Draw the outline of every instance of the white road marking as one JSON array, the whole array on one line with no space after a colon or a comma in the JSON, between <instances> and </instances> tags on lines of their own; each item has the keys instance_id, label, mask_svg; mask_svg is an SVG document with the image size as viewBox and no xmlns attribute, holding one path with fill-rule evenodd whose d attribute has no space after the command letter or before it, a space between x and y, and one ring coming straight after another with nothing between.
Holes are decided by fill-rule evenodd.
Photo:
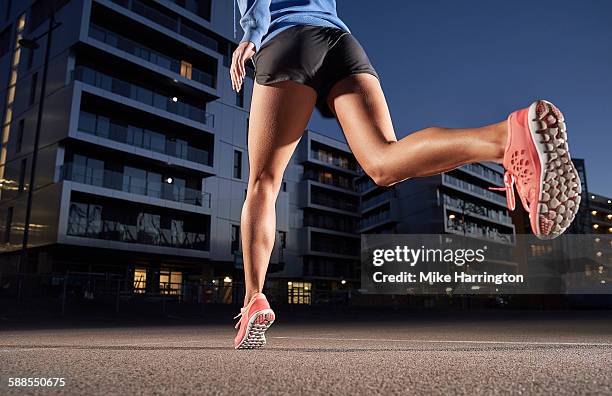
<instances>
[{"instance_id":1,"label":"white road marking","mask_svg":"<svg viewBox=\"0 0 612 396\"><path fill-rule=\"evenodd\" d=\"M305 340L350 341L390 342L422 343L439 344L437 343L458 344L485 344L508 345L537 345L560 346L597 346L612 347L612 343L584 342L550 342L528 341L512 341L472 340L430 340L408 339L386 339L364 338L343 338L321 337L301 337L279 336L272 337L267 337L274 339Z\"/></svg>"}]
</instances>

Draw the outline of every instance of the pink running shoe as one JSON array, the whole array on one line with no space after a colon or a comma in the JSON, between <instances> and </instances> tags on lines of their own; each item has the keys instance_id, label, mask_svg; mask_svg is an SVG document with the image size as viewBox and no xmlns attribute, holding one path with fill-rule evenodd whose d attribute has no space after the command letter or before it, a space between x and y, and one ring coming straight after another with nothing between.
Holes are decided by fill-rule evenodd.
<instances>
[{"instance_id":1,"label":"pink running shoe","mask_svg":"<svg viewBox=\"0 0 612 396\"><path fill-rule=\"evenodd\" d=\"M552 239L562 234L572 222L578 210L581 198L581 183L568 151L566 127L562 113L550 102L540 100L535 102L528 108L513 112L508 118L508 140L503 161L505 170L504 181L509 210L515 210L514 186L515 182L521 202L529 215L532 231L539 239Z\"/></svg>"},{"instance_id":2,"label":"pink running shoe","mask_svg":"<svg viewBox=\"0 0 612 396\"><path fill-rule=\"evenodd\" d=\"M238 331L234 341L234 345L235 349L256 349L261 348L266 344L265 332L273 323L275 319L275 315L263 293L258 293L251 298L247 306L242 308L240 312L234 319L240 318L235 327Z\"/></svg>"}]
</instances>

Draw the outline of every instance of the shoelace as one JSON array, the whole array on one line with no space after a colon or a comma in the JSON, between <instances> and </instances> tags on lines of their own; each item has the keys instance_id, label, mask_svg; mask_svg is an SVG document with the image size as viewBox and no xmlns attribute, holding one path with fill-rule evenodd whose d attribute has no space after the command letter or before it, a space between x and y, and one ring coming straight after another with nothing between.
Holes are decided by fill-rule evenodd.
<instances>
[{"instance_id":1,"label":"shoelace","mask_svg":"<svg viewBox=\"0 0 612 396\"><path fill-rule=\"evenodd\" d=\"M505 190L506 194L507 203L508 209L512 211L515 210L516 206L514 187L515 181L516 183L516 178L513 174L508 171L504 172L504 187L488 187L489 190L501 191Z\"/></svg>"},{"instance_id":2,"label":"shoelace","mask_svg":"<svg viewBox=\"0 0 612 396\"><path fill-rule=\"evenodd\" d=\"M240 313L233 318L234 319L239 319L235 326L236 330L237 329L241 326L240 325L241 320L238 318L241 318L246 311L246 309L245 308L241 308Z\"/></svg>"}]
</instances>

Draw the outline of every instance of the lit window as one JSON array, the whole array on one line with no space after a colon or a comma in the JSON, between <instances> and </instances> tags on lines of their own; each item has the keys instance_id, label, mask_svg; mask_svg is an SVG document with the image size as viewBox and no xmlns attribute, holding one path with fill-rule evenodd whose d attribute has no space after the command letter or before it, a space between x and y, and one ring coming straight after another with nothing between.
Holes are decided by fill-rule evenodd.
<instances>
[{"instance_id":1,"label":"lit window","mask_svg":"<svg viewBox=\"0 0 612 396\"><path fill-rule=\"evenodd\" d=\"M134 272L134 278L133 285L134 293L145 293L146 289L146 269L136 269Z\"/></svg>"},{"instance_id":2,"label":"lit window","mask_svg":"<svg viewBox=\"0 0 612 396\"><path fill-rule=\"evenodd\" d=\"M597 211L595 210L594 210L590 213L594 216L597 215Z\"/></svg>"},{"instance_id":3,"label":"lit window","mask_svg":"<svg viewBox=\"0 0 612 396\"><path fill-rule=\"evenodd\" d=\"M160 287L160 291L162 294L181 295L182 277L182 272L160 271L159 283Z\"/></svg>"},{"instance_id":4,"label":"lit window","mask_svg":"<svg viewBox=\"0 0 612 396\"><path fill-rule=\"evenodd\" d=\"M598 224L594 224L593 227L594 229L598 229L599 227L599 225Z\"/></svg>"},{"instance_id":5,"label":"lit window","mask_svg":"<svg viewBox=\"0 0 612 396\"><path fill-rule=\"evenodd\" d=\"M180 74L181 76L190 79L192 79L192 64L188 62L184 61L181 61L181 65Z\"/></svg>"},{"instance_id":6,"label":"lit window","mask_svg":"<svg viewBox=\"0 0 612 396\"><path fill-rule=\"evenodd\" d=\"M303 304L310 305L311 303L312 284L309 282L287 282L288 290L288 304Z\"/></svg>"}]
</instances>

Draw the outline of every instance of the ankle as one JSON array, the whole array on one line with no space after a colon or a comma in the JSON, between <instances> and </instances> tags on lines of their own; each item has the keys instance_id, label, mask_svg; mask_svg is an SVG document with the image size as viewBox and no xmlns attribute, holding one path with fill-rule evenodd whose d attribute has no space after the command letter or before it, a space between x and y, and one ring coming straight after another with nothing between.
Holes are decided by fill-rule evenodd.
<instances>
[{"instance_id":1,"label":"ankle","mask_svg":"<svg viewBox=\"0 0 612 396\"><path fill-rule=\"evenodd\" d=\"M491 142L493 145L493 161L498 163L502 163L503 161L507 144L509 131L508 130L508 123L505 121L499 123L494 126L493 131Z\"/></svg>"},{"instance_id":2,"label":"ankle","mask_svg":"<svg viewBox=\"0 0 612 396\"><path fill-rule=\"evenodd\" d=\"M245 293L244 304L243 302L243 307L246 307L254 296L262 291L255 289L254 290L250 290Z\"/></svg>"}]
</instances>

